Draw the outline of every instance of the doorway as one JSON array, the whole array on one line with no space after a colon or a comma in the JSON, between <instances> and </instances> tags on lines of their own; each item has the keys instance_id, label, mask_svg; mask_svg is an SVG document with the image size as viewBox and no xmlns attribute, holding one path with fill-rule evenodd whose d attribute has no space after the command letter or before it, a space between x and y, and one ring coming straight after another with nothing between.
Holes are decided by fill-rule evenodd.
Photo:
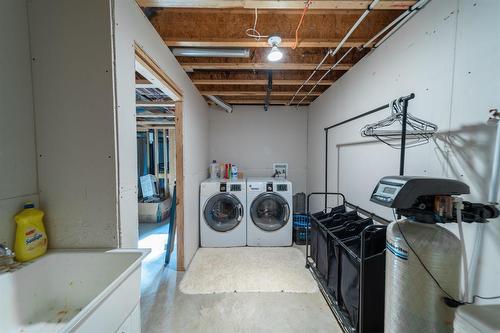
<instances>
[{"instance_id":1,"label":"doorway","mask_svg":"<svg viewBox=\"0 0 500 333\"><path fill-rule=\"evenodd\" d=\"M139 217L139 247L146 248L151 248L150 260L157 266L164 261L165 256L172 258L168 266L180 271L184 270L184 242L183 199L184 187L183 177L182 92L168 76L161 69L140 47L135 45L135 84L137 143L137 169Z\"/></svg>"}]
</instances>

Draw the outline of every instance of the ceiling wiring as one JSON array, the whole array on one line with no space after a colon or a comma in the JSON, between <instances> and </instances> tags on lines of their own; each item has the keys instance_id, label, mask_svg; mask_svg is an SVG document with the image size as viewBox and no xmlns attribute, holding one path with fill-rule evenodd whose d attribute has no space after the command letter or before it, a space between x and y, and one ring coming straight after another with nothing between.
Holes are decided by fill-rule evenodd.
<instances>
[{"instance_id":1,"label":"ceiling wiring","mask_svg":"<svg viewBox=\"0 0 500 333\"><path fill-rule=\"evenodd\" d=\"M255 28L257 28L258 14L258 10L259 9L255 8L255 16L253 28L249 28L245 30L245 34L249 37L254 38L258 41L262 38L267 38L270 36L266 35L261 35L259 31Z\"/></svg>"},{"instance_id":2,"label":"ceiling wiring","mask_svg":"<svg viewBox=\"0 0 500 333\"><path fill-rule=\"evenodd\" d=\"M360 49L369 48L376 48L395 32L414 15L419 10L425 6L431 0L420 0L418 1L380 31L367 42L360 47ZM380 0L373 0L369 7L365 11L340 42L334 50L329 50L327 54L320 64L321 66L323 64L328 56L334 56L343 46L346 41L354 31L369 13L377 4ZM298 94L311 79L318 70L320 66L317 66L305 82L300 86L287 105L293 104ZM323 75L310 91L311 93L319 83L327 76ZM428 139L426 135L423 136L419 142L420 143ZM298 107L306 98L302 98L296 105ZM329 72L334 69L338 63L329 68ZM384 36L376 43L374 42L382 36ZM347 51L348 54L352 49L352 48Z\"/></svg>"},{"instance_id":3,"label":"ceiling wiring","mask_svg":"<svg viewBox=\"0 0 500 333\"><path fill-rule=\"evenodd\" d=\"M298 44L299 34L300 28L303 22L305 16L309 8L313 1L311 0L307 0L300 20L296 30L295 33L295 41L291 48L293 49L291 50L295 50Z\"/></svg>"},{"instance_id":4,"label":"ceiling wiring","mask_svg":"<svg viewBox=\"0 0 500 333\"><path fill-rule=\"evenodd\" d=\"M371 11L373 10L380 0L373 0L368 7L358 19L346 34L333 51L329 50L326 57L322 60L321 65L325 61L327 56L334 56L343 46L347 40ZM313 72L307 80L299 88L295 93L288 104L291 105L294 101L298 94L304 86L313 76L319 69L321 67L317 66ZM298 102L297 107L302 103Z\"/></svg>"}]
</instances>

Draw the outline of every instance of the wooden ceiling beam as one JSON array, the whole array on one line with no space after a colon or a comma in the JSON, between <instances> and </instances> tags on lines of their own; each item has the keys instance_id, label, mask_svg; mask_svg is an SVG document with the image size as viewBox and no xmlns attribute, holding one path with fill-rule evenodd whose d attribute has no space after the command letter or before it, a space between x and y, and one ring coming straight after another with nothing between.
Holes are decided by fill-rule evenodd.
<instances>
[{"instance_id":1,"label":"wooden ceiling beam","mask_svg":"<svg viewBox=\"0 0 500 333\"><path fill-rule=\"evenodd\" d=\"M136 80L136 88L157 88L156 85L155 85L147 80Z\"/></svg>"},{"instance_id":2,"label":"wooden ceiling beam","mask_svg":"<svg viewBox=\"0 0 500 333\"><path fill-rule=\"evenodd\" d=\"M237 100L233 99L232 99L225 100L226 103L234 105L264 105L265 103L264 99L260 100L255 100L239 99ZM286 100L272 100L268 103L271 105L288 105L288 101ZM304 101L300 104L303 105L307 105L312 102L310 101ZM211 102L208 103L214 105L216 104L212 102ZM296 104L297 103L293 103L292 105Z\"/></svg>"},{"instance_id":3,"label":"wooden ceiling beam","mask_svg":"<svg viewBox=\"0 0 500 333\"><path fill-rule=\"evenodd\" d=\"M232 48L236 47L241 48L268 48L270 47L266 39L258 41L247 38L239 38L227 39L215 38L199 40L177 39L172 38L165 40L166 45L170 47L184 47L217 48ZM300 40L297 47L302 48L334 48L338 46L340 42L340 39L307 39L303 40ZM342 46L346 48L355 47L359 47L365 44L369 39L356 39L352 38L345 42L346 43ZM286 48L291 48L294 43L294 39L285 39L280 43L279 47Z\"/></svg>"},{"instance_id":4,"label":"wooden ceiling beam","mask_svg":"<svg viewBox=\"0 0 500 333\"><path fill-rule=\"evenodd\" d=\"M136 101L136 107L169 107L173 108L175 107L175 103L173 102L157 101L159 102L153 101L145 101L140 100Z\"/></svg>"},{"instance_id":5,"label":"wooden ceiling beam","mask_svg":"<svg viewBox=\"0 0 500 333\"><path fill-rule=\"evenodd\" d=\"M140 6L147 7L182 8L205 8L228 9L232 8L259 9L304 9L304 0L227 0L223 1L217 0L137 0ZM321 1L313 1L310 7L311 10L365 10L370 4L371 0L358 0L354 1L350 0L325 0ZM375 9L380 10L399 10L406 9L415 3L415 0L385 0L379 2Z\"/></svg>"},{"instance_id":6,"label":"wooden ceiling beam","mask_svg":"<svg viewBox=\"0 0 500 333\"><path fill-rule=\"evenodd\" d=\"M201 91L200 93L205 96L210 96L208 95L217 96L266 96L267 92L265 91ZM280 91L272 91L271 96L275 97L278 96L293 96L295 93L295 91L286 92ZM313 92L308 95L311 96L317 96L321 95L321 92ZM299 92L296 96L305 96L308 92Z\"/></svg>"},{"instance_id":7,"label":"wooden ceiling beam","mask_svg":"<svg viewBox=\"0 0 500 333\"><path fill-rule=\"evenodd\" d=\"M175 122L171 121L166 122L164 121L144 121L138 120L137 123L137 125L152 125L169 126L175 126Z\"/></svg>"},{"instance_id":8,"label":"wooden ceiling beam","mask_svg":"<svg viewBox=\"0 0 500 333\"><path fill-rule=\"evenodd\" d=\"M197 85L267 85L269 80L262 79L258 79L254 80L250 79L246 80L232 80L200 79L192 79L193 83ZM273 86L282 85L301 85L304 83L305 79L303 80L273 80ZM332 80L325 80L321 82L320 81L319 85L328 86L335 82ZM314 85L315 81L310 80L306 85Z\"/></svg>"},{"instance_id":9,"label":"wooden ceiling beam","mask_svg":"<svg viewBox=\"0 0 500 333\"><path fill-rule=\"evenodd\" d=\"M219 71L236 70L276 70L280 71L285 70L314 70L318 64L314 63L181 63L182 67L188 72L192 72L195 70L215 70ZM338 71L348 71L352 66L352 64L340 64L333 70ZM321 70L328 70L332 65L325 64L318 69Z\"/></svg>"},{"instance_id":10,"label":"wooden ceiling beam","mask_svg":"<svg viewBox=\"0 0 500 333\"><path fill-rule=\"evenodd\" d=\"M136 116L138 118L175 118L175 115L173 114L166 114L162 113L154 114L145 114L137 113Z\"/></svg>"}]
</instances>

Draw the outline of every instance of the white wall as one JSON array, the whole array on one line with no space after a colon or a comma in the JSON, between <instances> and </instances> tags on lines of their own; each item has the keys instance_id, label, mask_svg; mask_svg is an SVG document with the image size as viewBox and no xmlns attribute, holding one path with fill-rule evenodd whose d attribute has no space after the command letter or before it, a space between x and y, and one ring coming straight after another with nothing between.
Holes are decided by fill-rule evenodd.
<instances>
[{"instance_id":1,"label":"white wall","mask_svg":"<svg viewBox=\"0 0 500 333\"><path fill-rule=\"evenodd\" d=\"M187 266L199 246L199 186L202 180L206 178L206 169L208 165L208 106L177 61L153 27L133 0L114 1L114 13L117 109L118 123L118 142L119 170L121 237L123 247L137 246L138 221L137 216L137 196L135 187L137 183L135 100L134 53L134 43L138 44L180 88L183 94L184 180L184 238L185 262Z\"/></svg>"},{"instance_id":2,"label":"white wall","mask_svg":"<svg viewBox=\"0 0 500 333\"><path fill-rule=\"evenodd\" d=\"M289 178L293 183L294 192L306 192L307 148L307 108L302 108L273 106L265 113L262 106L235 106L233 113L229 114L215 107L209 111L209 156L210 160L214 159L220 162L226 162L236 164L246 177L251 176L263 176L270 177L273 173L272 167L274 162L287 162L289 166Z\"/></svg>"},{"instance_id":3,"label":"white wall","mask_svg":"<svg viewBox=\"0 0 500 333\"><path fill-rule=\"evenodd\" d=\"M37 148L40 201L41 206L46 212L46 223L49 239L49 245L53 248L94 248L118 246L115 144L111 23L109 2L97 0L82 1L76 0L40 0L28 2L28 11L30 31Z\"/></svg>"},{"instance_id":4,"label":"white wall","mask_svg":"<svg viewBox=\"0 0 500 333\"><path fill-rule=\"evenodd\" d=\"M36 159L34 125L29 39L26 2L18 0L0 1L0 42L3 46L0 55L0 94L0 205L0 242L12 248L15 231L14 215L22 209L25 201L32 201L38 205L36 170Z\"/></svg>"},{"instance_id":5,"label":"white wall","mask_svg":"<svg viewBox=\"0 0 500 333\"><path fill-rule=\"evenodd\" d=\"M424 146L407 149L406 174L455 178L470 184L471 194L466 199L485 202L487 194L491 165L494 129L486 126L489 108L500 108L500 67L498 63L500 54L500 10L500 2L493 0L472 1L462 0L433 1L380 47L361 61L312 104L309 115L308 172L308 191L323 191L324 159L324 127L359 114L386 103L391 99L414 92L417 96L409 105L409 112L416 116L436 123L440 129L435 141ZM388 115L388 111L383 111L330 131L329 150L329 190L339 190L347 195L349 200L389 218L391 214L389 210L369 202L371 192L381 176L399 174L399 152L379 143L367 143L358 132L363 125L379 120ZM486 228L483 239L478 239L480 261L474 270L476 274L475 292L484 295L500 295L500 287L495 279L500 275L500 221L492 221ZM469 257L473 256L472 251L477 225L467 225L466 232ZM449 226L455 231L456 226Z\"/></svg>"}]
</instances>

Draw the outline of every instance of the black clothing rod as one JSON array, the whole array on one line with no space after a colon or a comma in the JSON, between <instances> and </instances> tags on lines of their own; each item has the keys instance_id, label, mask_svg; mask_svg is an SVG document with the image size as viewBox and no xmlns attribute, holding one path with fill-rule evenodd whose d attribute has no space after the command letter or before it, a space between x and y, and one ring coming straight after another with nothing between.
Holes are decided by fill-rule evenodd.
<instances>
[{"instance_id":1,"label":"black clothing rod","mask_svg":"<svg viewBox=\"0 0 500 333\"><path fill-rule=\"evenodd\" d=\"M335 124L328 127L324 128L325 131L327 131L331 129L342 125L355 120L366 116L371 114L385 109L389 107L389 104L384 104L386 105L381 106L369 111L364 113L348 119Z\"/></svg>"},{"instance_id":2,"label":"black clothing rod","mask_svg":"<svg viewBox=\"0 0 500 333\"><path fill-rule=\"evenodd\" d=\"M368 115L385 109L389 107L391 105L387 104L384 104L386 105L381 106L369 111L359 115L340 122L325 128L323 129L326 131L357 119L364 117ZM407 96L401 97L401 99L407 103L407 102L415 97L415 93L413 93Z\"/></svg>"}]
</instances>

